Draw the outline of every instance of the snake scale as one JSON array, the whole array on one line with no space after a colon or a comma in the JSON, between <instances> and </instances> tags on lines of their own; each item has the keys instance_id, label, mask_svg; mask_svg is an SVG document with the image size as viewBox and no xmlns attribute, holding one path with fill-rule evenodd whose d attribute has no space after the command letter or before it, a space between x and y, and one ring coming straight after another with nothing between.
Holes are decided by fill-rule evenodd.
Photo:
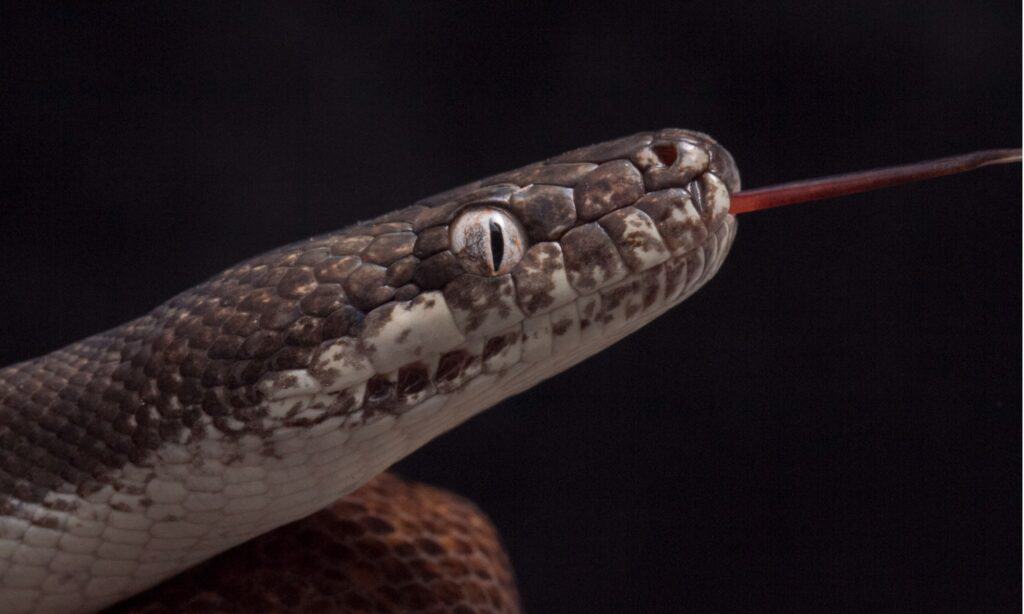
<instances>
[{"instance_id":1,"label":"snake scale","mask_svg":"<svg viewBox=\"0 0 1024 614\"><path fill-rule=\"evenodd\" d=\"M732 157L711 138L696 132L672 129L646 133L578 150L455 189L370 221L281 248L239 264L121 326L0 371L0 595L5 612L93 611L117 603L244 541L328 507L434 437L478 412L592 355L689 296L717 272L737 229L729 210L729 194L740 187ZM405 561L389 594L342 577L324 596L291 596L344 609L514 610L518 607L510 571L492 528L469 511L468 505L386 476L312 520L325 532L327 516L357 509L354 532L391 536L415 530L383 515L381 504L391 499L464 514L455 536L442 534L440 521L419 527L410 553L378 538L362 540L362 558L376 560L387 552ZM436 585L415 574L415 562L465 564L448 554L466 549L476 568L467 581Z\"/></svg>"},{"instance_id":2,"label":"snake scale","mask_svg":"<svg viewBox=\"0 0 1024 614\"><path fill-rule=\"evenodd\" d=\"M473 505L445 492L382 474L390 465L466 419L602 350L690 296L719 271L737 231L735 214L765 198L761 192L741 193L738 171L729 153L704 133L669 128L585 147L434 196L367 222L286 246L238 264L132 321L38 358L0 369L0 608L3 612L176 611L519 611L513 574L495 529ZM1020 159L1018 151L975 163Z\"/></svg>"}]
</instances>

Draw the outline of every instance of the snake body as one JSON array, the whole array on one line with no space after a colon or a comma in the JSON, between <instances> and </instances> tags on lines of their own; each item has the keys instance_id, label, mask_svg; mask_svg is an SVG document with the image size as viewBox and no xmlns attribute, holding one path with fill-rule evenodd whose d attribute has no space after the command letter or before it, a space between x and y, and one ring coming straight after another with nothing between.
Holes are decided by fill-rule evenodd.
<instances>
[{"instance_id":1,"label":"snake body","mask_svg":"<svg viewBox=\"0 0 1024 614\"><path fill-rule=\"evenodd\" d=\"M114 604L250 539L329 507L306 523L308 538L345 524L354 513L363 532L383 521L392 536L407 531L444 533L440 521L423 524L387 520L386 501L397 515L415 509L461 515L438 550L458 550L451 535L474 535L487 544L477 562L489 570L478 609L514 610L516 601L507 566L490 525L475 525L458 505L387 476L333 506L413 450L472 416L605 348L690 296L718 271L736 233L728 197L740 187L732 156L705 134L669 128L582 148L434 196L370 221L289 245L236 265L131 322L0 371L0 602L5 612L89 612ZM488 585L505 592L487 597ZM354 586L352 578L338 577L343 586ZM372 563L373 548L359 556Z\"/></svg>"}]
</instances>

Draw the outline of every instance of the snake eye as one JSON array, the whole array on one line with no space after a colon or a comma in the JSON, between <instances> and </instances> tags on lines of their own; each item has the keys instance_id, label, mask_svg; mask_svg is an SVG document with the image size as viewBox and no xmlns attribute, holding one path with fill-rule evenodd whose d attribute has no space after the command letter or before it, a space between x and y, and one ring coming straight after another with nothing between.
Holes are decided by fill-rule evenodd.
<instances>
[{"instance_id":1,"label":"snake eye","mask_svg":"<svg viewBox=\"0 0 1024 614\"><path fill-rule=\"evenodd\" d=\"M525 249L525 234L519 223L503 210L494 208L475 208L463 212L451 226L451 248L467 271L480 275L489 276L503 275L511 271L521 258Z\"/></svg>"}]
</instances>

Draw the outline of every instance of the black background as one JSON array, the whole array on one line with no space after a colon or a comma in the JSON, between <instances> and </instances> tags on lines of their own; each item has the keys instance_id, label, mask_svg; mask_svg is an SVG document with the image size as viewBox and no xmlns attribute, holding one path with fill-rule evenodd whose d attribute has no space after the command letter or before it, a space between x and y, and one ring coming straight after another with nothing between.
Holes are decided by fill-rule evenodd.
<instances>
[{"instance_id":1,"label":"black background","mask_svg":"<svg viewBox=\"0 0 1024 614\"><path fill-rule=\"evenodd\" d=\"M0 363L26 359L125 321L235 262L264 250L409 204L417 198L584 144L669 125L707 131L733 152L747 187L993 147L1019 146L1021 131L1020 3L934 2L620 4L616 7L420 4L358 9L324 5L105 5L3 15L0 252ZM1021 173L1012 166L831 202L745 216L731 256L715 280L681 307L577 368L481 415L400 463L401 473L454 489L476 501L503 531L529 611L1007 611L1020 604Z\"/></svg>"}]
</instances>

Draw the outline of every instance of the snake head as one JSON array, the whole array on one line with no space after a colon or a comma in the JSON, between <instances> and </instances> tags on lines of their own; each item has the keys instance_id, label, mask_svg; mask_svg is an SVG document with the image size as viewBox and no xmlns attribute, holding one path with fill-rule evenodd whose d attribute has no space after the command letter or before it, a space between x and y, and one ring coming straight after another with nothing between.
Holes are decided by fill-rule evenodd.
<instances>
[{"instance_id":1,"label":"snake head","mask_svg":"<svg viewBox=\"0 0 1024 614\"><path fill-rule=\"evenodd\" d=\"M91 598L86 607L97 608L268 529L309 514L354 489L421 445L476 413L577 363L651 320L694 292L719 269L735 232L728 200L738 181L730 157L710 139L696 133L672 130L642 134L579 150L474 183L372 220L277 249L235 266L117 328L0 372L4 391L47 389L1 415L12 432L39 433L41 425L61 432L36 438L43 463L8 454L4 474L24 476L18 484L0 483L0 495L75 512L89 521L107 517L112 505L154 536L194 526L194 536L162 545L145 577L125 578ZM84 559L79 576L87 578L93 559ZM88 431L70 425L99 425Z\"/></svg>"},{"instance_id":2,"label":"snake head","mask_svg":"<svg viewBox=\"0 0 1024 614\"><path fill-rule=\"evenodd\" d=\"M475 412L599 351L692 294L716 272L731 244L736 222L729 214L730 192L739 188L739 177L731 156L711 138L698 132L670 129L635 135L573 151L448 191L377 219L301 244L304 250L327 248L329 255L310 266L315 282L339 283L345 306L325 316L325 334L307 367L268 375L262 386L274 398L343 393L350 397L349 408L365 421L381 413L401 413L436 396L464 396L473 382L505 382L475 394L472 404Z\"/></svg>"},{"instance_id":3,"label":"snake head","mask_svg":"<svg viewBox=\"0 0 1024 614\"><path fill-rule=\"evenodd\" d=\"M31 454L8 454L0 460L0 473L18 480L0 480L0 502L35 522L43 508L56 512L46 527L77 523L95 537L108 517L118 531L144 537L132 553L148 562L97 584L90 579L105 555L79 557L60 570L59 582L74 589L60 594L86 610L105 606L253 536L315 511L358 487L396 461L463 420L599 351L691 294L714 274L727 252L736 225L729 211L730 190L739 185L730 157L710 139L696 133L673 130L643 134L579 150L459 188L370 221L280 248L242 263L177 296L138 319L45 356L0 371L0 391L15 401L0 408L9 438L25 432L35 447ZM99 539L68 534L79 544L94 550Z\"/></svg>"}]
</instances>

